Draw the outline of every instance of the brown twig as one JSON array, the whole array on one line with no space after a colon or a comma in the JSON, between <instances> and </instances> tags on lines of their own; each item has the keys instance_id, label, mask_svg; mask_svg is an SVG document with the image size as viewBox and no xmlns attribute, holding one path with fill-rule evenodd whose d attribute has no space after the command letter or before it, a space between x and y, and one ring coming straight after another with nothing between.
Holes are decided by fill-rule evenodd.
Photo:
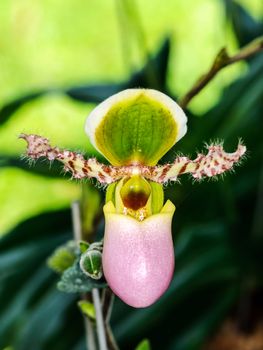
<instances>
[{"instance_id":1,"label":"brown twig","mask_svg":"<svg viewBox=\"0 0 263 350\"><path fill-rule=\"evenodd\" d=\"M223 48L218 52L210 69L207 73L200 77L190 90L180 99L179 104L183 109L186 108L189 103L200 91L204 89L207 84L216 76L219 71L228 66L239 61L246 59L255 54L263 50L263 37L259 37L251 42L240 50L236 55L230 56L229 55L226 48Z\"/></svg>"}]
</instances>

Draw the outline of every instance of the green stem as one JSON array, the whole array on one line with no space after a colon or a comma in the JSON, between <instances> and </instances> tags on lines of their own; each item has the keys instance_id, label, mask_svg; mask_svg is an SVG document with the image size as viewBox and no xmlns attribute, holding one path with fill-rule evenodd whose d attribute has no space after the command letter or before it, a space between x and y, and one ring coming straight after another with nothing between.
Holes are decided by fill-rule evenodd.
<instances>
[{"instance_id":1,"label":"green stem","mask_svg":"<svg viewBox=\"0 0 263 350\"><path fill-rule=\"evenodd\" d=\"M93 288L92 291L92 295L95 309L96 321L97 334L98 338L99 348L101 350L108 350L107 344L106 337L104 322L102 311L101 302L99 292L97 288Z\"/></svg>"},{"instance_id":2,"label":"green stem","mask_svg":"<svg viewBox=\"0 0 263 350\"><path fill-rule=\"evenodd\" d=\"M79 242L82 238L81 216L80 211L80 202L76 201L72 203L71 208L72 215L73 229L74 238L76 242ZM88 350L97 350L95 336L94 327L92 323L88 317L84 315L84 321L86 340L86 346ZM89 294L90 293L86 293L82 295L82 300L88 300L92 298Z\"/></svg>"}]
</instances>

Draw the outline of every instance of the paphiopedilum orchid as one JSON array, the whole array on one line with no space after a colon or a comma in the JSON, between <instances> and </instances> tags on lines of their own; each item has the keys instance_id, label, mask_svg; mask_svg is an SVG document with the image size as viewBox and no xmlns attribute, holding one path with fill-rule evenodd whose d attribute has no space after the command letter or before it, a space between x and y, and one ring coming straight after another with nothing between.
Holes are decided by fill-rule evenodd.
<instances>
[{"instance_id":1,"label":"paphiopedilum orchid","mask_svg":"<svg viewBox=\"0 0 263 350\"><path fill-rule=\"evenodd\" d=\"M51 161L56 159L64 164L64 169L72 174L75 179L96 178L100 184L107 185L106 202L104 207L105 221L105 231L102 258L104 275L111 289L125 302L134 307L146 307L155 302L167 289L173 276L174 266L174 253L171 230L171 225L175 207L169 199L164 205L163 194L163 185L168 182L177 181L179 175L189 173L194 179L216 176L232 168L246 152L246 147L240 143L234 153L226 153L220 143L207 146L208 151L206 155L199 153L194 161L182 156L178 157L171 163L157 166L158 162L169 149L187 133L187 117L178 104L169 97L159 91L147 89L129 89L112 96L100 104L91 112L86 121L85 130L95 148L109 161L110 165L99 163L95 158L85 159L81 154L51 146L48 139L35 135L22 134L19 136L27 141L27 155L33 159L44 157Z\"/></svg>"}]
</instances>

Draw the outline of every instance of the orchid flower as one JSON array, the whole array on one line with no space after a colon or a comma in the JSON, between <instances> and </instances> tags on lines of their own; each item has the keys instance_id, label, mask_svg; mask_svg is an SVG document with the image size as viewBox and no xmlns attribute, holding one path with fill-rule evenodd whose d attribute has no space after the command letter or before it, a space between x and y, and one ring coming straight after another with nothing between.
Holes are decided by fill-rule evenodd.
<instances>
[{"instance_id":1,"label":"orchid flower","mask_svg":"<svg viewBox=\"0 0 263 350\"><path fill-rule=\"evenodd\" d=\"M155 302L167 289L172 279L174 268L174 253L171 230L171 225L175 207L171 201L163 202L163 185L169 182L175 182L181 174L191 174L194 179L217 176L232 168L246 152L246 147L240 143L234 153L225 153L222 144L213 144L207 147L207 154L200 154L193 160L183 156L178 157L171 163L163 165L157 164L166 152L187 133L187 117L178 104L169 97L159 91L148 89L128 89L110 97L96 107L87 118L85 130L95 148L109 161L110 165L99 163L95 158L85 159L81 154L51 146L48 139L35 135L20 134L20 138L27 141L27 156L33 159L44 157L51 161L55 159L63 163L65 171L70 172L75 179L94 178L100 183L107 186L106 203L104 207L105 221L105 231L102 258L104 276L114 293L132 307L146 307Z\"/></svg>"}]
</instances>

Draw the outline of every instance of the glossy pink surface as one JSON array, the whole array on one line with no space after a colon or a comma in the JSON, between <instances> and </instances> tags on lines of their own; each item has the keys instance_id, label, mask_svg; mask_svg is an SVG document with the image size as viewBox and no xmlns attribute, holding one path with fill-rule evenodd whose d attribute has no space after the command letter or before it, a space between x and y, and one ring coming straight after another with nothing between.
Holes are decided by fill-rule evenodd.
<instances>
[{"instance_id":1,"label":"glossy pink surface","mask_svg":"<svg viewBox=\"0 0 263 350\"><path fill-rule=\"evenodd\" d=\"M119 296L123 301L131 306L138 308L147 307L156 301L165 291L168 287L172 278L174 269L174 253L171 230L172 213L162 213L154 215L140 222L131 217L113 213L105 213L106 223L103 254L103 269L105 277L109 285L115 294Z\"/></svg>"}]
</instances>

